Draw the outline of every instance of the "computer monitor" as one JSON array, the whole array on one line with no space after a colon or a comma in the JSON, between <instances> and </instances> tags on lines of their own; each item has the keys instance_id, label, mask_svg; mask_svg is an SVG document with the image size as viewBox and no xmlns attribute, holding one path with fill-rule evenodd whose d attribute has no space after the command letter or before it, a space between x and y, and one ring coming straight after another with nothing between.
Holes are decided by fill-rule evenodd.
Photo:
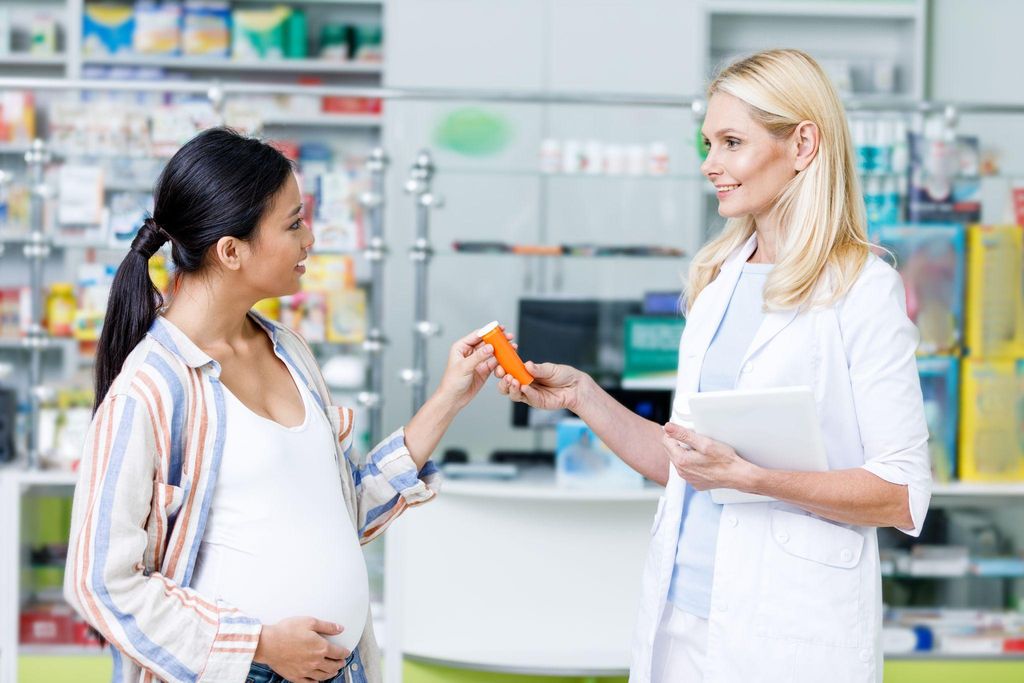
<instances>
[{"instance_id":1,"label":"computer monitor","mask_svg":"<svg viewBox=\"0 0 1024 683\"><path fill-rule=\"evenodd\" d=\"M521 358L539 363L548 362L572 365L591 376L622 403L644 417L661 422L667 421L670 411L671 391L628 391L620 388L624 362L624 322L626 317L641 314L643 306L642 301L568 298L526 298L519 301L518 322L515 332ZM522 427L550 426L570 413L566 411L536 411L521 403L514 403L512 425Z\"/></svg>"}]
</instances>

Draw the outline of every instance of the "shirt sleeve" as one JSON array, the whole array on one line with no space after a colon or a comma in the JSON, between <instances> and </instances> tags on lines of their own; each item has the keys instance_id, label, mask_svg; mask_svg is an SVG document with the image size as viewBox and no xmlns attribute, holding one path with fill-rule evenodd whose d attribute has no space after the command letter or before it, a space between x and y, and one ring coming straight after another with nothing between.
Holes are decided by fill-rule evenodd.
<instances>
[{"instance_id":1,"label":"shirt sleeve","mask_svg":"<svg viewBox=\"0 0 1024 683\"><path fill-rule=\"evenodd\" d=\"M94 416L85 444L74 499L64 590L67 601L122 654L163 681L243 681L250 667L261 631L261 623L223 602L207 598L146 567L144 562L150 543L147 521L153 509L155 487L164 485L154 481L156 447L152 420L142 400L118 393L105 399Z\"/></svg>"},{"instance_id":2,"label":"shirt sleeve","mask_svg":"<svg viewBox=\"0 0 1024 683\"><path fill-rule=\"evenodd\" d=\"M906 487L913 527L901 531L913 537L920 535L930 502L932 483L927 428L916 358L919 333L906 314L906 300L902 280L896 271L881 261L871 260L840 307L840 322L865 460L863 468L888 482Z\"/></svg>"},{"instance_id":3,"label":"shirt sleeve","mask_svg":"<svg viewBox=\"0 0 1024 683\"><path fill-rule=\"evenodd\" d=\"M441 474L433 461L428 461L421 469L417 467L406 446L403 427L395 431L372 449L363 462L355 462L350 444L345 450L345 456L351 470L357 494L357 508L360 539L363 544L368 543L382 533L390 523L410 507L432 500L440 490Z\"/></svg>"}]
</instances>

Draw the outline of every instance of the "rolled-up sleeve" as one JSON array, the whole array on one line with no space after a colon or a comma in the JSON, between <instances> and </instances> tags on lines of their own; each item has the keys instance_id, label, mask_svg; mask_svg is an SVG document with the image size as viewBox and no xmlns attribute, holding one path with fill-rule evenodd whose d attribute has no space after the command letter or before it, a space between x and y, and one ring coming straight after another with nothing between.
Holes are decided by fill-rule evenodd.
<instances>
[{"instance_id":1,"label":"rolled-up sleeve","mask_svg":"<svg viewBox=\"0 0 1024 683\"><path fill-rule=\"evenodd\" d=\"M915 354L920 335L906 313L905 291L899 274L882 261L872 258L840 307L840 321L860 433L865 456L863 468L888 482L906 487L913 528L900 530L911 536L919 536L929 507L932 485L927 426Z\"/></svg>"},{"instance_id":2,"label":"rolled-up sleeve","mask_svg":"<svg viewBox=\"0 0 1024 683\"><path fill-rule=\"evenodd\" d=\"M389 524L408 508L431 500L440 491L441 475L434 463L429 460L422 468L418 468L407 448L404 437L404 428L399 428L373 448L362 463L353 462L350 448L346 453L356 486L360 538L362 543L367 543L382 533Z\"/></svg>"}]
</instances>

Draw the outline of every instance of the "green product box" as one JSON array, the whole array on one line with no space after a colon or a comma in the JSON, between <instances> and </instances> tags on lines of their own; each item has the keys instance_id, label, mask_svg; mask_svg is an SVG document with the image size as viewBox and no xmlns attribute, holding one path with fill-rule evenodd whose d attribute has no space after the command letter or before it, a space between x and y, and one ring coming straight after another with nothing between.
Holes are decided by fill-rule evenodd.
<instances>
[{"instance_id":1,"label":"green product box","mask_svg":"<svg viewBox=\"0 0 1024 683\"><path fill-rule=\"evenodd\" d=\"M239 60L282 59L289 53L288 29L293 13L292 9L285 7L275 7L267 9L242 10L234 9L232 16L232 57Z\"/></svg>"},{"instance_id":2,"label":"green product box","mask_svg":"<svg viewBox=\"0 0 1024 683\"><path fill-rule=\"evenodd\" d=\"M667 316L630 316L625 319L624 368L624 384L629 380L652 379L656 378L669 380L675 376L677 369L679 343L685 324L685 319Z\"/></svg>"},{"instance_id":3,"label":"green product box","mask_svg":"<svg viewBox=\"0 0 1024 683\"><path fill-rule=\"evenodd\" d=\"M24 521L23 529L25 542L32 546L58 546L67 544L70 525L71 509L71 498L67 496L25 496L23 509Z\"/></svg>"},{"instance_id":4,"label":"green product box","mask_svg":"<svg viewBox=\"0 0 1024 683\"><path fill-rule=\"evenodd\" d=\"M307 58L307 53L308 35L306 16L302 10L297 9L293 9L286 23L286 32L285 55L288 58Z\"/></svg>"}]
</instances>

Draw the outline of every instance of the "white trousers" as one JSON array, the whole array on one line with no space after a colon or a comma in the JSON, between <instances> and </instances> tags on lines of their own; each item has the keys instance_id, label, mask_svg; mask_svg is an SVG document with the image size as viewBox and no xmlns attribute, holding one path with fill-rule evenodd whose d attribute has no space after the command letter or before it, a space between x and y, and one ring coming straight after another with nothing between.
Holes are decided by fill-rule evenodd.
<instances>
[{"instance_id":1,"label":"white trousers","mask_svg":"<svg viewBox=\"0 0 1024 683\"><path fill-rule=\"evenodd\" d=\"M652 676L651 683L702 683L708 636L708 620L699 617L677 608L671 603L667 601L659 626L653 648Z\"/></svg>"}]
</instances>

